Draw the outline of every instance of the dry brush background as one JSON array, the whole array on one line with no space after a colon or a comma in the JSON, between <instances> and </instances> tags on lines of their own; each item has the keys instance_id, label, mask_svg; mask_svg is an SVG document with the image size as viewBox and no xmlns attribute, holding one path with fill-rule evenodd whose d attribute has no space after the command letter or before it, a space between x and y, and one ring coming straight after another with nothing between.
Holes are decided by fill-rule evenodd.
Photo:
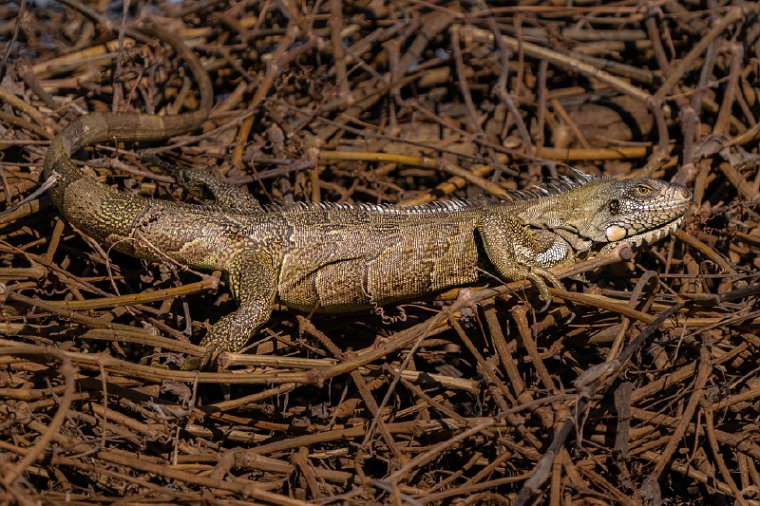
<instances>
[{"instance_id":1,"label":"dry brush background","mask_svg":"<svg viewBox=\"0 0 760 506\"><path fill-rule=\"evenodd\" d=\"M10 0L0 5L0 196L6 211L0 217L0 274L3 302L0 324L0 501L21 504L109 504L121 499L132 504L372 504L760 504L759 254L760 12L756 3L632 2L525 3L518 6L474 1L264 1L108 2ZM39 189L41 162L50 138L76 116L98 110L172 113L198 106L195 85L165 42L124 37L125 29L141 17L168 28L199 54L214 83L217 104L201 132L167 146L104 146L77 157L92 174L127 191L172 200L189 198L144 153L149 148L171 163L202 168L245 187L263 203L306 201L418 203L453 197L497 195L547 181L570 165L591 173L615 176L650 175L687 184L695 193L695 206L679 232L649 249L585 266L585 279L567 279L547 312L524 283L463 291L456 300L415 301L374 314L319 316L280 311L255 337L246 353L222 356L223 370L198 374L177 370L185 356L203 353L195 344L210 324L235 307L222 279L165 264L149 264L104 250L64 222Z\"/></svg>"}]
</instances>

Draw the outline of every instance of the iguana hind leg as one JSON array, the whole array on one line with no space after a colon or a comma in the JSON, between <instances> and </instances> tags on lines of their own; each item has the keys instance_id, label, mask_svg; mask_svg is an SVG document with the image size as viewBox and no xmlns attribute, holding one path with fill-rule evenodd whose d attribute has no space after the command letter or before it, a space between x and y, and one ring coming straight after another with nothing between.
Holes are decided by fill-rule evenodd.
<instances>
[{"instance_id":1,"label":"iguana hind leg","mask_svg":"<svg viewBox=\"0 0 760 506\"><path fill-rule=\"evenodd\" d=\"M178 183L194 196L210 204L224 206L241 211L250 212L264 212L263 208L253 196L245 192L235 185L219 179L206 171L186 168L178 168L174 173Z\"/></svg>"},{"instance_id":2,"label":"iguana hind leg","mask_svg":"<svg viewBox=\"0 0 760 506\"><path fill-rule=\"evenodd\" d=\"M556 276L547 269L567 261L572 254L572 250L569 244L559 236L548 231L539 231L531 230L514 217L501 213L487 213L481 220L477 228L489 260L503 279L513 281L524 279L529 280L539 293L541 300L548 302L551 298L546 281L558 288L562 288L562 284Z\"/></svg>"},{"instance_id":3,"label":"iguana hind leg","mask_svg":"<svg viewBox=\"0 0 760 506\"><path fill-rule=\"evenodd\" d=\"M176 179L178 184L187 190L191 195L205 203L227 207L235 210L249 212L264 212L263 208L255 198L235 185L219 179L207 171L180 167L167 162L156 156L146 157L149 162L172 174Z\"/></svg>"},{"instance_id":4,"label":"iguana hind leg","mask_svg":"<svg viewBox=\"0 0 760 506\"><path fill-rule=\"evenodd\" d=\"M190 359L183 365L183 369L203 369L208 365L214 353L222 351L235 352L242 348L261 326L269 320L276 295L277 273L271 260L265 254L253 253L244 258L238 259L227 272L232 294L239 304L239 308L216 322L199 344L207 349L201 360Z\"/></svg>"}]
</instances>

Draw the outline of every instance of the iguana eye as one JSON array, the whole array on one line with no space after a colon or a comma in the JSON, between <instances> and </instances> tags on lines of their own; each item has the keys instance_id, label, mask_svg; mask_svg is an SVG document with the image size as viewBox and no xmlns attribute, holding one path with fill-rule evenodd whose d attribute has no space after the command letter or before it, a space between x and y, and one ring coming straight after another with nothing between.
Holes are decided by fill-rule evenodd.
<instances>
[{"instance_id":1,"label":"iguana eye","mask_svg":"<svg viewBox=\"0 0 760 506\"><path fill-rule=\"evenodd\" d=\"M649 187L644 185L637 185L635 188L637 192L641 195L646 195L650 194L653 190Z\"/></svg>"},{"instance_id":2,"label":"iguana eye","mask_svg":"<svg viewBox=\"0 0 760 506\"><path fill-rule=\"evenodd\" d=\"M619 213L620 211L620 204L619 200L615 199L611 200L608 204L608 210L611 215L615 215Z\"/></svg>"}]
</instances>

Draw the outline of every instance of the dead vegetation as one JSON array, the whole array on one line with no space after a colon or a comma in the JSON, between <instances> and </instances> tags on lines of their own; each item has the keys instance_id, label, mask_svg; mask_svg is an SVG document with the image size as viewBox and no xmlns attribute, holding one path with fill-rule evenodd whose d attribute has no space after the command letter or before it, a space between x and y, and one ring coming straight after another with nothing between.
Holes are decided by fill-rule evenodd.
<instances>
[{"instance_id":1,"label":"dead vegetation","mask_svg":"<svg viewBox=\"0 0 760 506\"><path fill-rule=\"evenodd\" d=\"M159 3L61 0L61 4L20 0L0 4L0 173L5 212L0 219L3 296L0 348L0 463L3 503L107 504L124 497L129 503L300 504L760 504L760 369L758 365L760 218L758 211L760 27L757 4L683 2L501 6L481 2L269 1ZM203 168L246 188L264 203L303 201L418 203L454 196L499 195L548 180L568 164L589 172L621 177L644 174L679 181L694 189L696 205L680 231L650 249L579 267L589 279L567 281L547 312L521 283L462 292L455 302L415 302L374 315L313 316L279 311L244 353L222 357L223 371L198 373L176 370L208 325L235 306L222 281L168 264L149 264L103 249L64 223L39 188L40 165L50 138L74 117L95 110L170 113L197 107L194 84L166 44L123 37L125 27L141 14L172 30L200 55L213 81L217 103L201 133L168 146L105 146L79 157L91 173L125 190L164 199L186 199L168 174L153 170L146 149L173 163Z\"/></svg>"}]
</instances>

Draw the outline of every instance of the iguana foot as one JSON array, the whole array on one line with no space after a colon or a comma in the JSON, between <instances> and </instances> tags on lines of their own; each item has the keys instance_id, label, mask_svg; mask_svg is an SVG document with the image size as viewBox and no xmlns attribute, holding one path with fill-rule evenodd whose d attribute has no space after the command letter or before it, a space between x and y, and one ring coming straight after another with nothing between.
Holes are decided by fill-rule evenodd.
<instances>
[{"instance_id":1,"label":"iguana foot","mask_svg":"<svg viewBox=\"0 0 760 506\"><path fill-rule=\"evenodd\" d=\"M208 369L215 361L215 356L220 352L225 351L222 347L212 345L207 347L202 357L190 357L185 360L181 367L181 370L186 371L203 371Z\"/></svg>"},{"instance_id":2,"label":"iguana foot","mask_svg":"<svg viewBox=\"0 0 760 506\"><path fill-rule=\"evenodd\" d=\"M544 306L538 312L543 312L547 310L551 303L551 296L546 281L548 281L552 286L563 291L564 287L558 277L547 270L540 267L531 267L526 277L532 284L539 293L539 299L545 302Z\"/></svg>"}]
</instances>

